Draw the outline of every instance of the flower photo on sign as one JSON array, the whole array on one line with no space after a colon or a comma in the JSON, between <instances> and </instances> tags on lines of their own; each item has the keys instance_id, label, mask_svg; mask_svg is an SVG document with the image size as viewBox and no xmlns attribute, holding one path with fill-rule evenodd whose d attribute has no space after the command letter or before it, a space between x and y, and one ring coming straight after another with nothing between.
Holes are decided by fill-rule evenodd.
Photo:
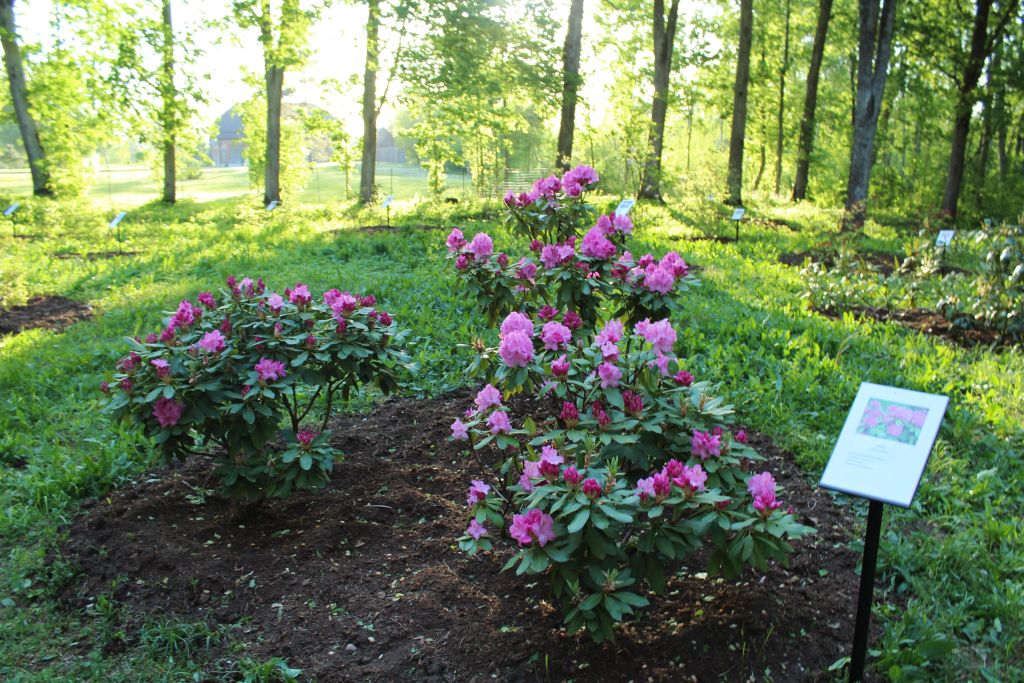
<instances>
[{"instance_id":1,"label":"flower photo on sign","mask_svg":"<svg viewBox=\"0 0 1024 683\"><path fill-rule=\"evenodd\" d=\"M870 399L857 427L857 433L910 445L916 445L929 410L910 405L878 399Z\"/></svg>"}]
</instances>

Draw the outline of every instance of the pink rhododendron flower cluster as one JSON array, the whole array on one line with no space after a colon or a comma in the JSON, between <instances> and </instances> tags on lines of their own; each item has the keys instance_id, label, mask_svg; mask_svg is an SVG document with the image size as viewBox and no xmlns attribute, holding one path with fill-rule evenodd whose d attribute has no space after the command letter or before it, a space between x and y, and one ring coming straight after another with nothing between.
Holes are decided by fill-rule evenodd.
<instances>
[{"instance_id":1,"label":"pink rhododendron flower cluster","mask_svg":"<svg viewBox=\"0 0 1024 683\"><path fill-rule=\"evenodd\" d=\"M308 288L305 284L297 283L294 289L289 292L289 301L293 304L300 308L302 308L309 304L312 298L311 294Z\"/></svg>"},{"instance_id":2,"label":"pink rhododendron flower cluster","mask_svg":"<svg viewBox=\"0 0 1024 683\"><path fill-rule=\"evenodd\" d=\"M481 524L477 519L472 519L466 530L466 534L477 540L484 536L489 535L485 525Z\"/></svg>"},{"instance_id":3,"label":"pink rhododendron flower cluster","mask_svg":"<svg viewBox=\"0 0 1024 683\"><path fill-rule=\"evenodd\" d=\"M161 397L154 402L152 410L153 415L163 429L176 425L182 416L185 408L184 404L175 400Z\"/></svg>"},{"instance_id":4,"label":"pink rhododendron flower cluster","mask_svg":"<svg viewBox=\"0 0 1024 683\"><path fill-rule=\"evenodd\" d=\"M632 232L634 225L628 215L622 215L613 214L600 216L595 226L603 235L610 236L616 234L628 235Z\"/></svg>"},{"instance_id":5,"label":"pink rhododendron flower cluster","mask_svg":"<svg viewBox=\"0 0 1024 683\"><path fill-rule=\"evenodd\" d=\"M655 350L663 354L671 354L676 340L677 336L675 331L668 319L663 319L651 324L650 319L645 319L636 324L635 328L635 332L640 335L653 346Z\"/></svg>"},{"instance_id":6,"label":"pink rhododendron flower cluster","mask_svg":"<svg viewBox=\"0 0 1024 683\"><path fill-rule=\"evenodd\" d=\"M533 186L533 191L543 197L550 199L554 198L557 193L561 191L562 187L561 179L556 176L550 176L546 178L538 179Z\"/></svg>"},{"instance_id":7,"label":"pink rhododendron flower cluster","mask_svg":"<svg viewBox=\"0 0 1024 683\"><path fill-rule=\"evenodd\" d=\"M506 317L501 326L501 341L499 347L499 354L505 364L511 367L526 367L534 356L533 340L533 323L525 314L513 312Z\"/></svg>"},{"instance_id":8,"label":"pink rhododendron flower cluster","mask_svg":"<svg viewBox=\"0 0 1024 683\"><path fill-rule=\"evenodd\" d=\"M168 377L170 373L170 366L168 361L162 358L158 358L151 361L151 365L155 368L155 373L157 377L163 379Z\"/></svg>"},{"instance_id":9,"label":"pink rhododendron flower cluster","mask_svg":"<svg viewBox=\"0 0 1024 683\"><path fill-rule=\"evenodd\" d=\"M446 245L449 251L453 253L458 253L465 247L467 243L461 230L454 228L449 234L446 240Z\"/></svg>"},{"instance_id":10,"label":"pink rhododendron flower cluster","mask_svg":"<svg viewBox=\"0 0 1024 683\"><path fill-rule=\"evenodd\" d=\"M585 495L592 500L600 497L603 492L602 486L600 484L595 478L589 478L584 481L581 489L584 494Z\"/></svg>"},{"instance_id":11,"label":"pink rhododendron flower cluster","mask_svg":"<svg viewBox=\"0 0 1024 683\"><path fill-rule=\"evenodd\" d=\"M480 480L472 480L471 485L467 492L467 505L472 508L481 503L484 502L491 488L489 485Z\"/></svg>"},{"instance_id":12,"label":"pink rhododendron flower cluster","mask_svg":"<svg viewBox=\"0 0 1024 683\"><path fill-rule=\"evenodd\" d=\"M485 233L477 233L473 238L467 247L469 252L478 260L483 260L493 254L493 241L490 236Z\"/></svg>"},{"instance_id":13,"label":"pink rhododendron flower cluster","mask_svg":"<svg viewBox=\"0 0 1024 683\"><path fill-rule=\"evenodd\" d=\"M721 435L695 430L694 429L691 442L691 449L694 456L701 458L702 461L714 456L716 457L721 454Z\"/></svg>"},{"instance_id":14,"label":"pink rhododendron flower cluster","mask_svg":"<svg viewBox=\"0 0 1024 683\"><path fill-rule=\"evenodd\" d=\"M566 326L560 323L553 321L549 321L542 326L541 339L546 350L556 350L560 348L565 348L571 341L571 330Z\"/></svg>"},{"instance_id":15,"label":"pink rhododendron flower cluster","mask_svg":"<svg viewBox=\"0 0 1024 683\"><path fill-rule=\"evenodd\" d=\"M254 367L258 375L259 381L273 381L283 379L287 374L285 365L283 362L264 357Z\"/></svg>"},{"instance_id":16,"label":"pink rhododendron flower cluster","mask_svg":"<svg viewBox=\"0 0 1024 683\"><path fill-rule=\"evenodd\" d=\"M320 432L312 429L301 429L296 434L296 440L302 448L308 449L314 440L319 436Z\"/></svg>"},{"instance_id":17,"label":"pink rhododendron flower cluster","mask_svg":"<svg viewBox=\"0 0 1024 683\"><path fill-rule=\"evenodd\" d=\"M761 472L763 473L752 475L748 481L748 489L754 499L753 506L756 510L764 516L770 515L772 511L781 507L782 503L776 499L776 483L770 472Z\"/></svg>"},{"instance_id":18,"label":"pink rhododendron flower cluster","mask_svg":"<svg viewBox=\"0 0 1024 683\"><path fill-rule=\"evenodd\" d=\"M502 403L502 395L500 391L491 384L488 384L479 392L474 400L477 410L481 413L491 407L500 407Z\"/></svg>"},{"instance_id":19,"label":"pink rhododendron flower cluster","mask_svg":"<svg viewBox=\"0 0 1024 683\"><path fill-rule=\"evenodd\" d=\"M210 353L221 353L225 348L225 339L222 333L218 330L213 330L204 334L204 335L198 343L199 348Z\"/></svg>"},{"instance_id":20,"label":"pink rhododendron flower cluster","mask_svg":"<svg viewBox=\"0 0 1024 683\"><path fill-rule=\"evenodd\" d=\"M552 269L562 265L571 264L575 259L575 241L574 238L563 243L545 245L541 250L540 259L545 268Z\"/></svg>"},{"instance_id":21,"label":"pink rhododendron flower cluster","mask_svg":"<svg viewBox=\"0 0 1024 683\"><path fill-rule=\"evenodd\" d=\"M487 422L491 432L494 434L507 433L511 431L512 427L507 413L503 411L496 411L488 417Z\"/></svg>"},{"instance_id":22,"label":"pink rhododendron flower cluster","mask_svg":"<svg viewBox=\"0 0 1024 683\"><path fill-rule=\"evenodd\" d=\"M173 328L189 328L202 314L202 309L194 307L188 300L182 300L179 305L178 309L172 317L169 326Z\"/></svg>"},{"instance_id":23,"label":"pink rhododendron flower cluster","mask_svg":"<svg viewBox=\"0 0 1024 683\"><path fill-rule=\"evenodd\" d=\"M522 514L514 515L512 523L509 528L509 532L512 538L516 540L520 546L528 546L535 542L542 547L556 538L554 531L554 522L553 518L539 509L533 508Z\"/></svg>"},{"instance_id":24,"label":"pink rhododendron flower cluster","mask_svg":"<svg viewBox=\"0 0 1024 683\"><path fill-rule=\"evenodd\" d=\"M601 381L600 383L602 388L617 387L623 375L622 371L616 366L608 362L604 362L598 366L598 375Z\"/></svg>"},{"instance_id":25,"label":"pink rhododendron flower cluster","mask_svg":"<svg viewBox=\"0 0 1024 683\"><path fill-rule=\"evenodd\" d=\"M217 307L216 301L211 292L202 292L197 296L197 300L204 306L208 309L212 310Z\"/></svg>"},{"instance_id":26,"label":"pink rhododendron flower cluster","mask_svg":"<svg viewBox=\"0 0 1024 683\"><path fill-rule=\"evenodd\" d=\"M469 438L468 427L459 419L457 419L451 424L452 438L457 441L468 440Z\"/></svg>"},{"instance_id":27,"label":"pink rhododendron flower cluster","mask_svg":"<svg viewBox=\"0 0 1024 683\"><path fill-rule=\"evenodd\" d=\"M699 464L691 467L686 466L677 460L672 459L658 472L651 476L638 481L635 492L643 502L653 499L660 501L669 496L673 485L679 487L688 497L698 492L704 491L708 475Z\"/></svg>"},{"instance_id":28,"label":"pink rhododendron flower cluster","mask_svg":"<svg viewBox=\"0 0 1024 683\"><path fill-rule=\"evenodd\" d=\"M503 200L506 206L510 208L523 208L532 205L541 196L535 191L525 192L517 194L510 190L504 196Z\"/></svg>"},{"instance_id":29,"label":"pink rhododendron flower cluster","mask_svg":"<svg viewBox=\"0 0 1024 683\"><path fill-rule=\"evenodd\" d=\"M596 259L603 260L607 260L613 257L617 251L616 245L606 238L604 231L599 226L595 226L585 234L581 246L581 253L586 256Z\"/></svg>"},{"instance_id":30,"label":"pink rhododendron flower cluster","mask_svg":"<svg viewBox=\"0 0 1024 683\"><path fill-rule=\"evenodd\" d=\"M574 198L579 197L581 194L599 181L599 177L595 169L587 165L580 165L564 173L561 183L563 192L566 196Z\"/></svg>"}]
</instances>

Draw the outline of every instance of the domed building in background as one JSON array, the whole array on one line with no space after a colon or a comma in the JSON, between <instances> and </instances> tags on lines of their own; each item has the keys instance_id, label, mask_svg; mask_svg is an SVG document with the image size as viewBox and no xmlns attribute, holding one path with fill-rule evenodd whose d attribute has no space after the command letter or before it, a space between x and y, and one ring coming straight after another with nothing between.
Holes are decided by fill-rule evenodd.
<instances>
[{"instance_id":1,"label":"domed building in background","mask_svg":"<svg viewBox=\"0 0 1024 683\"><path fill-rule=\"evenodd\" d=\"M218 121L218 132L216 137L211 140L209 156L215 166L241 166L245 164L242 154L245 147L244 135L242 129L242 121L234 106L222 114Z\"/></svg>"}]
</instances>

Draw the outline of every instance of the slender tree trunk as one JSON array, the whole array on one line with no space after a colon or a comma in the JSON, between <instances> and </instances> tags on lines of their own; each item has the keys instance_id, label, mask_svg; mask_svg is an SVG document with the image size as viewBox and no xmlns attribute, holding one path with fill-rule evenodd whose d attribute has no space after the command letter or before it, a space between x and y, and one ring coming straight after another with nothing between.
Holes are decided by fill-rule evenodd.
<instances>
[{"instance_id":1,"label":"slender tree trunk","mask_svg":"<svg viewBox=\"0 0 1024 683\"><path fill-rule=\"evenodd\" d=\"M870 181L872 155L889 63L894 26L896 0L884 0L879 13L878 0L860 0L856 98L853 113L854 126L850 168L848 182L844 228L862 229L866 215L866 205Z\"/></svg>"},{"instance_id":2,"label":"slender tree trunk","mask_svg":"<svg viewBox=\"0 0 1024 683\"><path fill-rule=\"evenodd\" d=\"M752 190L756 193L760 186L765 168L766 164L766 145L764 141L764 135L766 132L762 126L762 141L759 150L759 161L758 168L753 185Z\"/></svg>"},{"instance_id":3,"label":"slender tree trunk","mask_svg":"<svg viewBox=\"0 0 1024 683\"><path fill-rule=\"evenodd\" d=\"M801 121L798 148L796 174L793 191L793 201L805 200L807 191L810 159L813 149L815 129L815 121L818 85L820 73L831 15L832 0L820 0L818 17L806 87L803 115Z\"/></svg>"},{"instance_id":4,"label":"slender tree trunk","mask_svg":"<svg viewBox=\"0 0 1024 683\"><path fill-rule=\"evenodd\" d=\"M363 84L363 129L364 127L360 181L360 202L369 204L373 199L375 178L377 117L376 102L376 83L378 68L379 46L380 9L378 0L367 0L369 10L366 28L366 57Z\"/></svg>"},{"instance_id":5,"label":"slender tree trunk","mask_svg":"<svg viewBox=\"0 0 1024 683\"><path fill-rule=\"evenodd\" d=\"M977 179L974 185L976 203L981 207L983 200L988 171L993 131L993 99L991 94L987 94L983 99L982 128L979 144L977 164ZM991 82L991 70L989 70L989 82Z\"/></svg>"},{"instance_id":6,"label":"slender tree trunk","mask_svg":"<svg viewBox=\"0 0 1024 683\"><path fill-rule=\"evenodd\" d=\"M779 194L781 190L782 166L783 147L786 79L789 66L791 0L786 0L785 11L785 23L783 59L779 74L779 95L777 115L777 127L774 194Z\"/></svg>"},{"instance_id":7,"label":"slender tree trunk","mask_svg":"<svg viewBox=\"0 0 1024 683\"><path fill-rule=\"evenodd\" d=\"M53 192L50 186L50 178L36 123L29 110L26 82L20 48L18 43L13 6L14 0L0 0L0 40L4 53L4 60L10 88L11 100L28 160L33 184L33 195L38 196L52 196Z\"/></svg>"},{"instance_id":8,"label":"slender tree trunk","mask_svg":"<svg viewBox=\"0 0 1024 683\"><path fill-rule=\"evenodd\" d=\"M948 172L941 211L955 221L962 184L970 125L974 105L977 100L976 90L986 59L1001 39L1004 30L1011 17L1017 14L1017 0L1011 0L1003 9L1004 13L990 37L988 27L993 0L977 0L970 49L958 91L958 96Z\"/></svg>"},{"instance_id":9,"label":"slender tree trunk","mask_svg":"<svg viewBox=\"0 0 1024 683\"><path fill-rule=\"evenodd\" d=\"M679 0L672 0L666 22L664 16L664 0L654 0L654 34L655 70L654 81L655 91L652 105L651 122L648 145L648 156L643 169L639 197L661 201L660 184L664 129L668 105L669 87L677 22Z\"/></svg>"},{"instance_id":10,"label":"slender tree trunk","mask_svg":"<svg viewBox=\"0 0 1024 683\"><path fill-rule=\"evenodd\" d=\"M164 168L162 201L172 204L176 202L176 136L178 125L176 105L176 92L174 82L174 40L171 7L171 0L163 0L162 47L161 94L163 102L162 122L163 130L163 164Z\"/></svg>"},{"instance_id":11,"label":"slender tree trunk","mask_svg":"<svg viewBox=\"0 0 1024 683\"><path fill-rule=\"evenodd\" d=\"M746 120L753 21L752 0L740 0L740 31L735 84L728 170L728 204L737 206L742 204L742 183Z\"/></svg>"},{"instance_id":12,"label":"slender tree trunk","mask_svg":"<svg viewBox=\"0 0 1024 683\"><path fill-rule=\"evenodd\" d=\"M575 128L575 113L577 98L577 93L581 80L579 71L581 50L583 10L583 0L572 0L563 54L563 87L561 117L557 148L556 167L564 171L569 169L571 162Z\"/></svg>"},{"instance_id":13,"label":"slender tree trunk","mask_svg":"<svg viewBox=\"0 0 1024 683\"><path fill-rule=\"evenodd\" d=\"M280 66L268 66L266 73L267 107L264 198L264 203L268 204L274 201L281 202L280 179L281 118L284 68Z\"/></svg>"}]
</instances>

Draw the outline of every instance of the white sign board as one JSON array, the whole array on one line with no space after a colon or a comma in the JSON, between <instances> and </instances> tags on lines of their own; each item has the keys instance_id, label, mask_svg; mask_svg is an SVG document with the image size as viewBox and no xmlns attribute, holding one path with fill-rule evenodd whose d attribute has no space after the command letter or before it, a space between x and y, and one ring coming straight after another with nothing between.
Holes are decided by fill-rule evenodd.
<instances>
[{"instance_id":1,"label":"white sign board","mask_svg":"<svg viewBox=\"0 0 1024 683\"><path fill-rule=\"evenodd\" d=\"M126 212L122 211L115 216L113 220L109 223L108 228L112 229L117 227L124 217L126 216Z\"/></svg>"},{"instance_id":2,"label":"white sign board","mask_svg":"<svg viewBox=\"0 0 1024 683\"><path fill-rule=\"evenodd\" d=\"M731 216L731 220L736 221L741 220L745 213L745 208L738 208L734 210Z\"/></svg>"},{"instance_id":3,"label":"white sign board","mask_svg":"<svg viewBox=\"0 0 1024 683\"><path fill-rule=\"evenodd\" d=\"M819 484L825 488L903 507L909 507L919 484L948 404L948 397L869 383L862 383Z\"/></svg>"},{"instance_id":4,"label":"white sign board","mask_svg":"<svg viewBox=\"0 0 1024 683\"><path fill-rule=\"evenodd\" d=\"M273 200L267 205L266 210L268 211L272 211L279 206L279 202L277 200Z\"/></svg>"},{"instance_id":5,"label":"white sign board","mask_svg":"<svg viewBox=\"0 0 1024 683\"><path fill-rule=\"evenodd\" d=\"M392 202L394 197L393 194L388 194L384 199L382 205L383 209L389 207Z\"/></svg>"},{"instance_id":6,"label":"white sign board","mask_svg":"<svg viewBox=\"0 0 1024 683\"><path fill-rule=\"evenodd\" d=\"M635 204L637 200L633 199L623 199L619 204L615 210L615 215L620 216L628 215Z\"/></svg>"},{"instance_id":7,"label":"white sign board","mask_svg":"<svg viewBox=\"0 0 1024 683\"><path fill-rule=\"evenodd\" d=\"M941 230L938 234L935 245L939 247L946 247L950 245L955 235L955 230Z\"/></svg>"},{"instance_id":8,"label":"white sign board","mask_svg":"<svg viewBox=\"0 0 1024 683\"><path fill-rule=\"evenodd\" d=\"M14 201L8 208L3 211L3 216L10 216L20 207L20 203Z\"/></svg>"}]
</instances>

